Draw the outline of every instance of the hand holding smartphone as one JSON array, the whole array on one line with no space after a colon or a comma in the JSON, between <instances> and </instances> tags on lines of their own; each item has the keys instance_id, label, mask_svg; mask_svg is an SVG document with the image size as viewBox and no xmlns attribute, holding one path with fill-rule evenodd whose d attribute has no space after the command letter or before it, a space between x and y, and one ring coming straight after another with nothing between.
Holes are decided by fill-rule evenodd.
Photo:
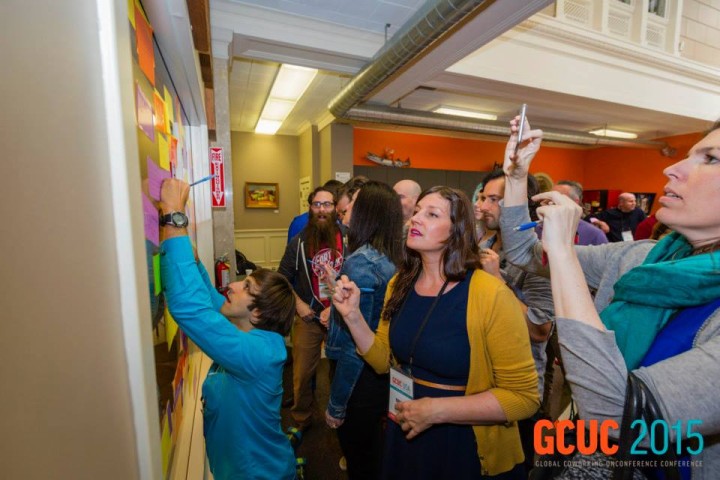
<instances>
[{"instance_id":1,"label":"hand holding smartphone","mask_svg":"<svg viewBox=\"0 0 720 480\"><path fill-rule=\"evenodd\" d=\"M522 141L522 135L525 123L526 117L527 104L523 103L520 108L520 113L519 111L520 119L518 125L516 146L515 144L513 157L517 157L518 150L520 145Z\"/></svg>"}]
</instances>

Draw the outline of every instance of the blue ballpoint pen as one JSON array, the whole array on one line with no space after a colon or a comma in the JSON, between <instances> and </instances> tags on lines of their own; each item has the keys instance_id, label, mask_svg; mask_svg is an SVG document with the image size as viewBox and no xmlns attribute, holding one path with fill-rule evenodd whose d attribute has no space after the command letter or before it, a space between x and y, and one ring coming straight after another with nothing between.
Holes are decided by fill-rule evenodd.
<instances>
[{"instance_id":1,"label":"blue ballpoint pen","mask_svg":"<svg viewBox=\"0 0 720 480\"><path fill-rule=\"evenodd\" d=\"M539 221L533 221L522 224L513 228L514 231L524 231L529 229L534 228L539 225L542 224L542 220L537 220Z\"/></svg>"},{"instance_id":2,"label":"blue ballpoint pen","mask_svg":"<svg viewBox=\"0 0 720 480\"><path fill-rule=\"evenodd\" d=\"M218 175L217 174L213 174L202 178L190 184L190 187L192 187L198 184L205 182L214 178Z\"/></svg>"},{"instance_id":3,"label":"blue ballpoint pen","mask_svg":"<svg viewBox=\"0 0 720 480\"><path fill-rule=\"evenodd\" d=\"M371 293L375 291L375 289L366 287L358 287L361 293ZM325 265L321 265L311 260L308 260L309 263L322 267ZM336 281L340 279L340 278L339 274L335 279Z\"/></svg>"}]
</instances>

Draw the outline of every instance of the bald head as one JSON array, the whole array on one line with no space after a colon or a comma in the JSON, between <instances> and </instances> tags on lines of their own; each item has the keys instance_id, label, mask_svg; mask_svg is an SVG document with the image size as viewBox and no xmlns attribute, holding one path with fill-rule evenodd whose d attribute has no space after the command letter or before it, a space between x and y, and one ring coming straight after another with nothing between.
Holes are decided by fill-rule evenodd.
<instances>
[{"instance_id":1,"label":"bald head","mask_svg":"<svg viewBox=\"0 0 720 480\"><path fill-rule=\"evenodd\" d=\"M636 198L634 194L628 192L624 192L619 195L618 200L618 209L623 212L628 213L636 208Z\"/></svg>"},{"instance_id":2,"label":"bald head","mask_svg":"<svg viewBox=\"0 0 720 480\"><path fill-rule=\"evenodd\" d=\"M419 184L413 180L406 179L398 181L393 187L393 190L400 196L403 212L404 221L409 220L413 215L416 202L422 190Z\"/></svg>"}]
</instances>

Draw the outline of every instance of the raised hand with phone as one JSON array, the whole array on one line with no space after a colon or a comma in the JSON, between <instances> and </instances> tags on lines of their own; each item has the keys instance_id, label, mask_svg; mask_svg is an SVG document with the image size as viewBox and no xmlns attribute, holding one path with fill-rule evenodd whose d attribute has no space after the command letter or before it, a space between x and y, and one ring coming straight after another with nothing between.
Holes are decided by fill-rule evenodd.
<instances>
[{"instance_id":1,"label":"raised hand with phone","mask_svg":"<svg viewBox=\"0 0 720 480\"><path fill-rule=\"evenodd\" d=\"M523 104L520 109L520 114L510 121L510 137L505 150L503 169L506 175L505 195L504 202L505 206L515 206L527 202L527 178L529 166L539 149L542 141L543 133L541 129L532 130L529 122L526 117L527 105Z\"/></svg>"}]
</instances>

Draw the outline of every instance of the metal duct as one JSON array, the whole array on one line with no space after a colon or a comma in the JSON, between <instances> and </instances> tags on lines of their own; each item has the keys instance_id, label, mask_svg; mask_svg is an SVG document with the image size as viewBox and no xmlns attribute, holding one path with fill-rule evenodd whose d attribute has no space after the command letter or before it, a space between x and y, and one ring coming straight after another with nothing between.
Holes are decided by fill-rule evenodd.
<instances>
[{"instance_id":1,"label":"metal duct","mask_svg":"<svg viewBox=\"0 0 720 480\"><path fill-rule=\"evenodd\" d=\"M348 110L365 98L369 93L420 53L448 30L461 21L477 7L483 4L488 0L438 0L434 5L429 2L410 19L405 25L374 57L372 61L357 74L331 102L327 109L337 118L342 118Z\"/></svg>"},{"instance_id":2,"label":"metal duct","mask_svg":"<svg viewBox=\"0 0 720 480\"><path fill-rule=\"evenodd\" d=\"M328 109L336 118L417 127L505 136L509 135L509 128L506 123L477 121L424 111L365 105L361 107L355 107L370 93L419 54L450 29L462 21L478 7L489 0L439 0L434 3L429 2L410 19L402 29L374 57L372 61L357 74L329 104ZM664 143L640 140L614 139L578 132L550 129L543 129L545 140L583 145L626 146L648 148L662 148L668 146Z\"/></svg>"},{"instance_id":3,"label":"metal duct","mask_svg":"<svg viewBox=\"0 0 720 480\"><path fill-rule=\"evenodd\" d=\"M344 118L349 120L445 130L504 136L509 136L510 130L507 122L474 120L463 117L412 110L379 106L364 105L364 106L352 108L345 114ZM543 140L582 145L603 146L624 146L660 149L668 145L663 142L639 140L616 139L578 132L554 129L543 129ZM536 128L543 128L540 126L532 125Z\"/></svg>"}]
</instances>

